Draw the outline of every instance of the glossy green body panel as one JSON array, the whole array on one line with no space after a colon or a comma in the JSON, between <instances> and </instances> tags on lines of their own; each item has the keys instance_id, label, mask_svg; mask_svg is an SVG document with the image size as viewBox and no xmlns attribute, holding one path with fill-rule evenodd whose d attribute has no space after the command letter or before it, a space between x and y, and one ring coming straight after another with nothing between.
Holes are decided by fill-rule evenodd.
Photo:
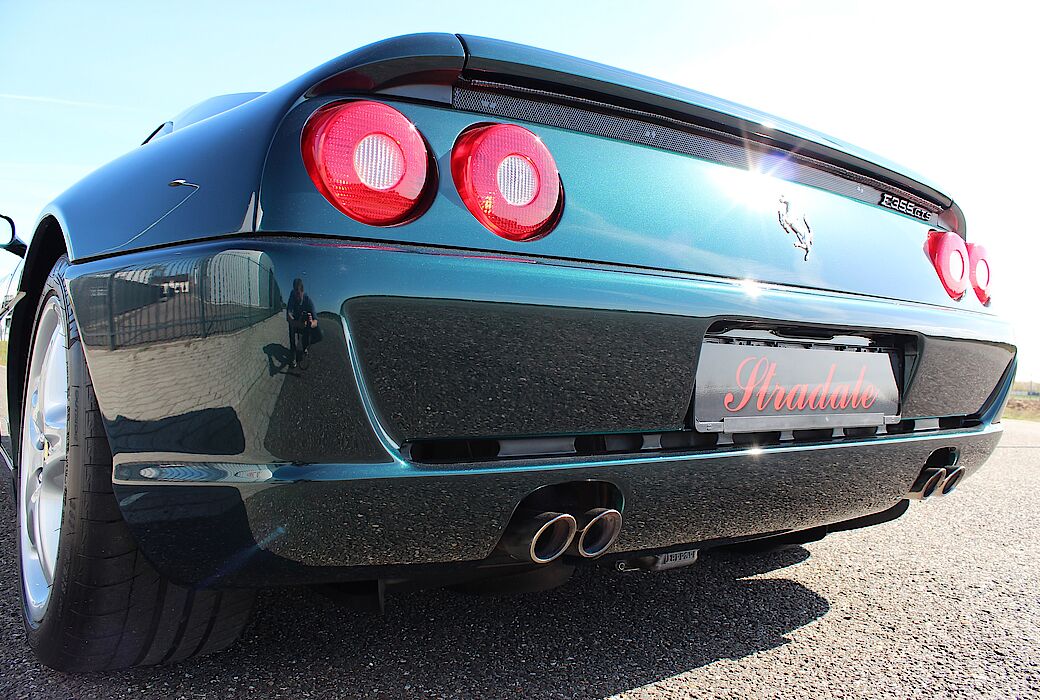
<instances>
[{"instance_id":1,"label":"glossy green body panel","mask_svg":"<svg viewBox=\"0 0 1040 700\"><path fill-rule=\"evenodd\" d=\"M307 100L286 117L272 146L261 190L259 230L275 233L283 231L434 245L619 264L924 302L974 312L989 312L971 294L956 302L944 292L924 247L929 226L890 211L810 187L653 148L537 125L527 125L547 144L559 167L565 193L565 207L559 224L551 234L535 241L515 242L493 235L467 212L450 177L449 156L458 134L469 126L487 118L436 106L391 102L414 122L429 143L438 167L437 196L428 211L414 222L394 227L371 227L344 216L317 191L305 170L300 151L300 134L309 114L335 98ZM793 201L811 222L815 241L807 261L777 220L780 196Z\"/></svg>"},{"instance_id":2,"label":"glossy green body panel","mask_svg":"<svg viewBox=\"0 0 1040 700\"><path fill-rule=\"evenodd\" d=\"M115 477L124 512L147 551L180 580L234 583L247 575L260 582L373 576L363 568L423 565L480 560L491 552L519 499L543 485L600 478L619 488L632 523L617 551L635 551L835 522L889 508L906 492L927 456L939 447L958 446L964 466L976 468L994 446L998 435L987 412L1006 391L1013 350L1006 325L991 316L785 287L750 288L735 281L450 249L295 237L243 239L153 251L72 266L70 287L88 362L115 455ZM737 447L581 458L503 459L480 463L426 464L410 460L401 447L411 439L468 437L519 437L565 433L615 434L684 429L701 342L712 323L741 319L863 332L896 331L919 338L919 358L903 394L903 416L977 415L976 427L832 444L776 445L759 458ZM299 276L316 306L323 337L300 368L289 368L283 293ZM243 547L251 554L232 571L220 569ZM198 529L226 532L228 536L205 541Z\"/></svg>"},{"instance_id":3,"label":"glossy green body panel","mask_svg":"<svg viewBox=\"0 0 1040 700\"><path fill-rule=\"evenodd\" d=\"M465 62L462 47L453 35L425 34L391 39L347 53L270 92L151 141L106 164L71 187L45 208L41 218L54 217L61 226L70 258L74 261L185 241L253 231L255 222L259 183L272 137L285 114L308 90L334 76L353 90L378 90L402 82L429 79L430 75L457 75ZM198 187L170 187L169 182L181 179Z\"/></svg>"}]
</instances>

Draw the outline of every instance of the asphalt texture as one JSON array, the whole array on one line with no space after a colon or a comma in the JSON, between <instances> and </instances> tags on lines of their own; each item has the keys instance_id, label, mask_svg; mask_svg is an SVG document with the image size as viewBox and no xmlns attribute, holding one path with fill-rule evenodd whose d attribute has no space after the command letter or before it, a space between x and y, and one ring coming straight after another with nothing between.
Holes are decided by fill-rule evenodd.
<instances>
[{"instance_id":1,"label":"asphalt texture","mask_svg":"<svg viewBox=\"0 0 1040 700\"><path fill-rule=\"evenodd\" d=\"M759 555L708 554L690 568L655 574L621 573L605 568L581 570L567 585L547 593L488 598L440 590L391 596L385 617L338 607L309 590L270 590L260 597L256 619L239 644L225 653L166 667L76 676L51 671L34 661L25 643L19 609L12 524L5 529L0 547L0 627L0 698L395 698L399 697L526 698L681 698L1040 697L1040 423L1007 422L1004 440L987 466L950 496L915 505L902 519L875 528L838 534L805 546ZM4 503L2 516L11 522L10 504Z\"/></svg>"}]
</instances>

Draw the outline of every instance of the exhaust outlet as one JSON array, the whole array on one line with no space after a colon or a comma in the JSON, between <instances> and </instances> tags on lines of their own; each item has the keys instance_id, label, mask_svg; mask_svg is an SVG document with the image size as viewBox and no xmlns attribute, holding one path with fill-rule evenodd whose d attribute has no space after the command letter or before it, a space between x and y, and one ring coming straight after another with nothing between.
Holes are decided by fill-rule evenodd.
<instances>
[{"instance_id":1,"label":"exhaust outlet","mask_svg":"<svg viewBox=\"0 0 1040 700\"><path fill-rule=\"evenodd\" d=\"M954 491L964 475L964 469L961 467L956 467L947 474L941 485L941 495L947 495Z\"/></svg>"},{"instance_id":2,"label":"exhaust outlet","mask_svg":"<svg viewBox=\"0 0 1040 700\"><path fill-rule=\"evenodd\" d=\"M572 514L553 512L527 513L518 511L514 516L501 541L502 548L515 559L541 564L546 564L556 559L565 553L574 539L577 531L577 523Z\"/></svg>"},{"instance_id":3,"label":"exhaust outlet","mask_svg":"<svg viewBox=\"0 0 1040 700\"><path fill-rule=\"evenodd\" d=\"M577 554L584 558L591 559L598 558L608 551L615 542L620 534L623 521L622 514L615 509L597 508L586 512L581 518L582 526L576 540L575 547Z\"/></svg>"},{"instance_id":4,"label":"exhaust outlet","mask_svg":"<svg viewBox=\"0 0 1040 700\"><path fill-rule=\"evenodd\" d=\"M947 470L944 468L929 467L922 470L922 471L908 493L908 498L922 500L931 497L935 492L944 482L947 478Z\"/></svg>"}]
</instances>

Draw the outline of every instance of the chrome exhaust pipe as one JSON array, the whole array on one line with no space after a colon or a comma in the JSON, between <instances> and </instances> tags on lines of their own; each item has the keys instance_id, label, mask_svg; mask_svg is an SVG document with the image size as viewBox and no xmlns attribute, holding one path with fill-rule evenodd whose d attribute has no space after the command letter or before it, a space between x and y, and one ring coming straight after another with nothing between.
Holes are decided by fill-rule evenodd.
<instances>
[{"instance_id":1,"label":"chrome exhaust pipe","mask_svg":"<svg viewBox=\"0 0 1040 700\"><path fill-rule=\"evenodd\" d=\"M622 515L618 510L605 508L598 508L587 511L581 518L581 527L573 548L579 556L589 559L597 558L605 554L616 541L620 533L623 521Z\"/></svg>"},{"instance_id":2,"label":"chrome exhaust pipe","mask_svg":"<svg viewBox=\"0 0 1040 700\"><path fill-rule=\"evenodd\" d=\"M501 541L501 546L510 556L521 561L546 564L556 559L565 553L574 539L577 531L577 523L572 514L553 512L527 513L518 511L514 516Z\"/></svg>"},{"instance_id":3,"label":"chrome exhaust pipe","mask_svg":"<svg viewBox=\"0 0 1040 700\"><path fill-rule=\"evenodd\" d=\"M947 478L947 470L944 468L930 468L924 468L911 488L907 497L911 499L922 500L928 498L933 495L940 486Z\"/></svg>"},{"instance_id":4,"label":"chrome exhaust pipe","mask_svg":"<svg viewBox=\"0 0 1040 700\"><path fill-rule=\"evenodd\" d=\"M961 467L956 467L949 471L945 477L941 485L941 495L947 495L954 491L964 475L964 469Z\"/></svg>"}]
</instances>

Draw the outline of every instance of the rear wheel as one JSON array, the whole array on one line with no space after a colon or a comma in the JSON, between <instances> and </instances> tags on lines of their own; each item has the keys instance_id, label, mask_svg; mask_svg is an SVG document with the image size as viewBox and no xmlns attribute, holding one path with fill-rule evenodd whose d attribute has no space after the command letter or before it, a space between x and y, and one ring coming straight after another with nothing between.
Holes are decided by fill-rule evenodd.
<instances>
[{"instance_id":1,"label":"rear wheel","mask_svg":"<svg viewBox=\"0 0 1040 700\"><path fill-rule=\"evenodd\" d=\"M43 663L63 671L94 671L172 662L226 648L236 640L250 618L254 592L193 590L167 581L142 556L121 515L112 488L112 458L83 354L78 329L63 280L68 261L63 256L55 265L45 285L36 314L25 379L17 483L17 519L23 616L29 644Z\"/></svg>"}]
</instances>

